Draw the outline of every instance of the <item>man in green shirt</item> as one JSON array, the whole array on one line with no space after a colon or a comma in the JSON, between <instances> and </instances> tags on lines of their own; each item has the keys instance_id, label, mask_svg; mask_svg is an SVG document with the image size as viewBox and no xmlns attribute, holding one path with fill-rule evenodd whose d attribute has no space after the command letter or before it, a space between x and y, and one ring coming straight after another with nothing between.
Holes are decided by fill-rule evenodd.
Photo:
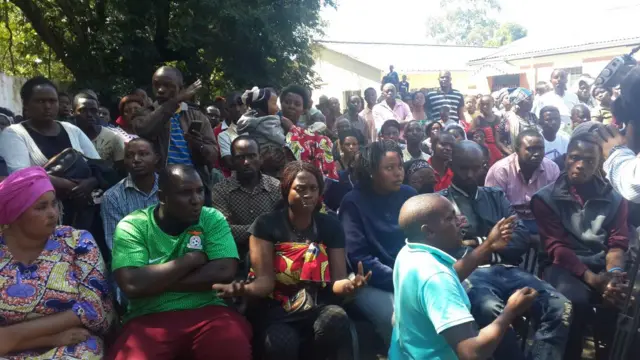
<instances>
[{"instance_id":1,"label":"man in green shirt","mask_svg":"<svg viewBox=\"0 0 640 360\"><path fill-rule=\"evenodd\" d=\"M228 308L212 289L212 284L232 282L238 266L238 252L228 224L220 212L212 208L204 207L204 186L196 170L189 165L168 165L159 175L158 205L133 212L118 224L113 237L113 270L117 283L129 300L128 310L124 318L125 324L121 334L112 349L110 359L175 359L187 353L198 359L251 359L251 328L247 321L232 309Z\"/></svg>"}]
</instances>

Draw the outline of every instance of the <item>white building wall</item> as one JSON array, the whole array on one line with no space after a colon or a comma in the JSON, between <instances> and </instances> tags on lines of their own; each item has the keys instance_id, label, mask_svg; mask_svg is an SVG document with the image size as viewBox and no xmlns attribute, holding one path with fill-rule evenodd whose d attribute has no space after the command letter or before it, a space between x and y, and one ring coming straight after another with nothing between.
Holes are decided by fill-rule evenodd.
<instances>
[{"instance_id":1,"label":"white building wall","mask_svg":"<svg viewBox=\"0 0 640 360\"><path fill-rule=\"evenodd\" d=\"M360 90L362 95L364 95L364 90L370 87L374 87L378 93L380 90L380 82L372 80L321 59L317 59L313 69L320 80L315 84L320 88L314 89L312 98L316 105L320 96L325 95L329 97L335 97L339 99L344 108L346 104L346 99L344 99L344 92L349 91L355 91Z\"/></svg>"},{"instance_id":2,"label":"white building wall","mask_svg":"<svg viewBox=\"0 0 640 360\"><path fill-rule=\"evenodd\" d=\"M20 89L26 80L21 78L15 78L7 75L3 73L0 73L0 107L8 108L16 114L22 114L22 102L20 98Z\"/></svg>"}]
</instances>

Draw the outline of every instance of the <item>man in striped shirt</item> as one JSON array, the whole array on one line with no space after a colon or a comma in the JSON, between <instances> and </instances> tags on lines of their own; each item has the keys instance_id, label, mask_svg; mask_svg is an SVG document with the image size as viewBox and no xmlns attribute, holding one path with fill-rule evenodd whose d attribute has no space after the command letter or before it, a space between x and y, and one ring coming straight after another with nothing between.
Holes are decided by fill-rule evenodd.
<instances>
[{"instance_id":1,"label":"man in striped shirt","mask_svg":"<svg viewBox=\"0 0 640 360\"><path fill-rule=\"evenodd\" d=\"M465 121L464 112L464 97L458 90L452 89L451 78L451 73L448 71L442 71L439 75L440 90L430 92L426 95L425 112L429 121L436 121L440 120L440 111L443 106L449 106L449 119L458 122L461 120ZM472 119L467 119L468 121Z\"/></svg>"},{"instance_id":2,"label":"man in striped shirt","mask_svg":"<svg viewBox=\"0 0 640 360\"><path fill-rule=\"evenodd\" d=\"M149 139L156 147L160 155L159 168L163 168L168 164L192 165L196 168L206 187L210 190L212 185L206 181L211 178L209 170L214 164L218 156L218 149L209 118L197 109L189 107L185 102L190 100L202 86L199 80L188 87L184 87L182 73L177 69L172 67L164 66L157 70L152 79L152 85L157 103L150 108L143 108L134 115L132 123L136 133L141 137ZM210 199L208 195L206 204L210 204ZM191 126L195 123L200 123L200 125Z\"/></svg>"}]
</instances>

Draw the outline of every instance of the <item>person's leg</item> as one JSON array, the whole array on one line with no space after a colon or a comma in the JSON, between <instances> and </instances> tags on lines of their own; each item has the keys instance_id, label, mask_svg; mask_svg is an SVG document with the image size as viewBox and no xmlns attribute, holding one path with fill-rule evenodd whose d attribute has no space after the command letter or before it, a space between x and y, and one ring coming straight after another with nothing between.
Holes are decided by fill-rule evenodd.
<instances>
[{"instance_id":1,"label":"person's leg","mask_svg":"<svg viewBox=\"0 0 640 360\"><path fill-rule=\"evenodd\" d=\"M506 303L504 287L505 283L501 273L505 270L503 266L491 266L493 267L476 269L465 281L464 286L467 292L471 305L471 312L476 322L480 328L487 326L493 322L503 311ZM508 329L493 355L496 360L525 360L524 355L519 345L518 339L513 329Z\"/></svg>"},{"instance_id":2,"label":"person's leg","mask_svg":"<svg viewBox=\"0 0 640 360\"><path fill-rule=\"evenodd\" d=\"M267 327L262 337L264 339L262 347L263 355L262 359L269 360L297 360L299 356L301 341L302 341L299 333L297 329L290 325L285 323L275 323Z\"/></svg>"},{"instance_id":3,"label":"person's leg","mask_svg":"<svg viewBox=\"0 0 640 360\"><path fill-rule=\"evenodd\" d=\"M536 360L562 360L569 334L569 328L572 317L572 307L569 300L549 284L537 278L531 274L519 268L509 268L505 276L508 296L520 288L527 287L534 289L539 293L530 311L533 321L538 327L533 339L533 344L529 350L528 358Z\"/></svg>"},{"instance_id":4,"label":"person's leg","mask_svg":"<svg viewBox=\"0 0 640 360\"><path fill-rule=\"evenodd\" d=\"M357 308L373 325L376 331L388 347L390 343L393 328L391 319L393 315L393 293L388 292L369 286L358 290L355 298L354 303Z\"/></svg>"},{"instance_id":5,"label":"person's leg","mask_svg":"<svg viewBox=\"0 0 640 360\"><path fill-rule=\"evenodd\" d=\"M185 323L180 315L183 311L173 311L146 315L135 318L129 321L125 324L116 341L111 348L106 359L113 360L126 360L130 359L145 360L161 360L165 359L170 360L174 359L186 349L188 349L189 339L186 335L186 328Z\"/></svg>"},{"instance_id":6,"label":"person's leg","mask_svg":"<svg viewBox=\"0 0 640 360\"><path fill-rule=\"evenodd\" d=\"M592 305L590 304L591 290L587 285L568 271L556 265L552 265L546 269L544 277L546 281L567 298L571 302L573 314L570 330L565 352L565 360L580 360L582 355L584 331L588 320L592 315Z\"/></svg>"},{"instance_id":7,"label":"person's leg","mask_svg":"<svg viewBox=\"0 0 640 360\"><path fill-rule=\"evenodd\" d=\"M233 309L223 306L208 306L203 308L191 310L185 315L191 318L193 324L189 330L192 340L192 348L193 359L200 360L205 360L218 358L222 359L237 360L250 360L252 356L251 342L252 332L251 327L247 320L245 319Z\"/></svg>"},{"instance_id":8,"label":"person's leg","mask_svg":"<svg viewBox=\"0 0 640 360\"><path fill-rule=\"evenodd\" d=\"M537 235L538 233L538 227L536 221L537 220L521 220L522 222L532 235Z\"/></svg>"},{"instance_id":9,"label":"person's leg","mask_svg":"<svg viewBox=\"0 0 640 360\"><path fill-rule=\"evenodd\" d=\"M330 356L334 355L339 351L350 344L351 340L350 327L350 323L349 318L345 311L342 307L334 305L329 305L320 309L317 317L313 324L314 332L314 353L316 358L321 359L325 359Z\"/></svg>"}]
</instances>

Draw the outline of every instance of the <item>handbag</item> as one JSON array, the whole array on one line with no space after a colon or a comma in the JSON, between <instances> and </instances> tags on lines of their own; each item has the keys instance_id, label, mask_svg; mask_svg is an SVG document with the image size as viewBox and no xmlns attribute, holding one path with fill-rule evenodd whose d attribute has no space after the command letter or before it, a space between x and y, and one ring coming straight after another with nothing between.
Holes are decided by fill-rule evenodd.
<instances>
[{"instance_id":1,"label":"handbag","mask_svg":"<svg viewBox=\"0 0 640 360\"><path fill-rule=\"evenodd\" d=\"M50 159L43 167L47 173L47 174L68 179L82 179L91 176L91 172L83 154L72 148L67 148Z\"/></svg>"},{"instance_id":2,"label":"handbag","mask_svg":"<svg viewBox=\"0 0 640 360\"><path fill-rule=\"evenodd\" d=\"M314 294L305 287L297 292L294 296L290 298L284 306L285 311L289 314L297 314L304 313L315 308L317 304L315 293Z\"/></svg>"}]
</instances>

